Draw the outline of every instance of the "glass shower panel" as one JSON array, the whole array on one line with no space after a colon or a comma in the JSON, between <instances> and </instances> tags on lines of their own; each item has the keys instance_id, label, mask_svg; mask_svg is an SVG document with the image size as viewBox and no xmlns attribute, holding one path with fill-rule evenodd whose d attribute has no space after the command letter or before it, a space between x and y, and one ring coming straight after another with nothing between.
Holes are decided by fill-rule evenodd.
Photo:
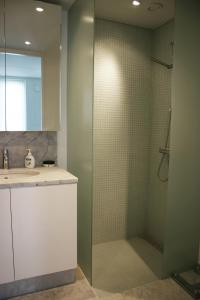
<instances>
[{"instance_id":1,"label":"glass shower panel","mask_svg":"<svg viewBox=\"0 0 200 300\"><path fill-rule=\"evenodd\" d=\"M69 37L68 70L69 74L68 85L68 105L67 109L68 113L67 119L68 137L68 170L78 177L79 181L78 186L78 262L89 281L92 282L92 214L93 160L93 86L94 32L94 0L77 0L69 11Z\"/></svg>"},{"instance_id":2,"label":"glass shower panel","mask_svg":"<svg viewBox=\"0 0 200 300\"><path fill-rule=\"evenodd\" d=\"M172 108L171 153L169 177L168 197L166 213L166 225L164 245L164 270L166 275L176 272L184 271L193 267L198 263L200 218L199 219L200 203L199 198L200 192L199 177L200 163L199 156L200 150L199 127L200 122L199 119L200 106L199 95L199 87L200 69L198 64L199 60L200 46L200 17L199 19L200 4L198 0L176 0L175 34L174 69L172 87Z\"/></svg>"}]
</instances>

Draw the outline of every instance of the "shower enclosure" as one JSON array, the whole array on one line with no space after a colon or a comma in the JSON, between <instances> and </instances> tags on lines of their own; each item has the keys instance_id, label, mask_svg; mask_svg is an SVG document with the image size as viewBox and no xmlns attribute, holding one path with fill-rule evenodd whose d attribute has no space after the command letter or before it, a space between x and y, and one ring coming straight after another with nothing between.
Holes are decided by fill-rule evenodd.
<instances>
[{"instance_id":1,"label":"shower enclosure","mask_svg":"<svg viewBox=\"0 0 200 300\"><path fill-rule=\"evenodd\" d=\"M199 238L196 229L200 227L197 214L199 207L196 195L199 189L196 179L197 171L196 166L192 162L197 153L196 149L200 149L198 142L190 139L190 135L197 138L198 136L196 111L199 105L197 99L198 83L194 81L190 101L184 97L184 92L180 93L181 79L184 83L188 75L183 72L183 65L196 45L188 43L188 52L179 50L184 46L183 36L186 29L198 39L197 26L200 22L195 13L199 5L198 0L193 0L189 10L187 0L176 0L176 14L166 23L153 28L144 28L103 18L98 11L99 0L77 0L69 12L69 51L68 114L68 169L79 178L78 195L78 249L79 263L87 277L99 293L123 291L169 275L175 271L182 271L197 263ZM195 64L195 54L188 66L193 77L200 74ZM190 123L186 130L182 114L185 110L188 106ZM184 222L185 209L190 217L190 224L187 228ZM193 149L185 151L183 146L187 139ZM186 159L191 162L187 164L189 176L183 170ZM189 25L188 18L197 22Z\"/></svg>"},{"instance_id":2,"label":"shower enclosure","mask_svg":"<svg viewBox=\"0 0 200 300\"><path fill-rule=\"evenodd\" d=\"M162 152L169 148L170 115L168 110L171 106L171 82L172 68L166 67L172 64L172 57L171 44L173 40L173 32L174 24L173 19L157 29L146 29L95 18L94 84L93 139L93 260L93 284L96 288L110 292L119 292L137 286L145 284L162 276L162 259L167 191L167 183L169 155L159 152L159 148L163 145ZM151 57L157 57L155 62Z\"/></svg>"}]
</instances>

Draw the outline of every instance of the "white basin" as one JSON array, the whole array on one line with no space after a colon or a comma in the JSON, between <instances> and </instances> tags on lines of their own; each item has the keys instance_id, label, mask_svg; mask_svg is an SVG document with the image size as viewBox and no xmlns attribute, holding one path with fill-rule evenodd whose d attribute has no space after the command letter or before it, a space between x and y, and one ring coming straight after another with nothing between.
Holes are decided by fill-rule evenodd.
<instances>
[{"instance_id":1,"label":"white basin","mask_svg":"<svg viewBox=\"0 0 200 300\"><path fill-rule=\"evenodd\" d=\"M13 169L9 170L0 170L0 180L14 180L16 179L30 177L35 176L40 174L40 172L32 170L27 170L21 169L23 170L17 169Z\"/></svg>"}]
</instances>

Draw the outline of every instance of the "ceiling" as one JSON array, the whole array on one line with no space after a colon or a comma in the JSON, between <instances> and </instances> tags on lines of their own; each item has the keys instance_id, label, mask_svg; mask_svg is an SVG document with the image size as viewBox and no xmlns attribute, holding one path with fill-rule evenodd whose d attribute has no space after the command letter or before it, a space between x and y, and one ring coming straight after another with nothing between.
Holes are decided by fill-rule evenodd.
<instances>
[{"instance_id":1,"label":"ceiling","mask_svg":"<svg viewBox=\"0 0 200 300\"><path fill-rule=\"evenodd\" d=\"M76 0L43 0L41 1L55 4L59 4L62 5L63 8L69 9L71 6Z\"/></svg>"},{"instance_id":2,"label":"ceiling","mask_svg":"<svg viewBox=\"0 0 200 300\"><path fill-rule=\"evenodd\" d=\"M60 4L65 7L68 8L76 1L74 0L58 0L59 4Z\"/></svg>"},{"instance_id":3,"label":"ceiling","mask_svg":"<svg viewBox=\"0 0 200 300\"><path fill-rule=\"evenodd\" d=\"M175 11L175 0L141 0L141 5L137 7L132 5L132 0L96 0L96 17L124 23L139 26L141 27L154 29L164 24L170 20L173 19ZM162 6L162 8L150 11L148 7L153 8Z\"/></svg>"},{"instance_id":4,"label":"ceiling","mask_svg":"<svg viewBox=\"0 0 200 300\"><path fill-rule=\"evenodd\" d=\"M38 13L35 9L37 5L41 3L40 1L26 0L6 0L5 28L6 44L7 49L18 49L28 51L28 52L33 51L41 52L45 51L49 51L54 48L59 50L60 44L60 33L61 11L60 6L56 6L48 3L43 3L42 6L44 9L44 13ZM25 45L24 41L30 41L32 45Z\"/></svg>"},{"instance_id":5,"label":"ceiling","mask_svg":"<svg viewBox=\"0 0 200 300\"><path fill-rule=\"evenodd\" d=\"M109 20L123 23L137 26L152 29L159 27L174 18L175 10L175 0L141 0L141 5L138 7L134 7L132 4L132 0L95 0L95 14L97 18L101 18ZM60 4L65 8L69 9L76 0L42 0L45 1ZM160 9L153 9L160 6ZM153 7L152 11L148 10Z\"/></svg>"}]
</instances>

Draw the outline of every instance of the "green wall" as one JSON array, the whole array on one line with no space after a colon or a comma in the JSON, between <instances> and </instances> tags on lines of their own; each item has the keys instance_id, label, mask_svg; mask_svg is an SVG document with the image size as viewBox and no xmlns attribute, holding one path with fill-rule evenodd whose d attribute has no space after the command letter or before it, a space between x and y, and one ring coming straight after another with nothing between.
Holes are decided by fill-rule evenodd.
<instances>
[{"instance_id":1,"label":"green wall","mask_svg":"<svg viewBox=\"0 0 200 300\"><path fill-rule=\"evenodd\" d=\"M200 188L199 181L200 159L199 160L200 146L199 132L200 124L200 110L199 87L200 70L199 66L200 40L199 27L200 29L200 20L199 16L200 8L200 4L199 0L176 0L175 37L174 68L172 87L172 120L171 143L171 154L169 176L168 199L167 203L166 220L165 245L164 252L164 270L167 275L174 271L182 271L190 268L198 261L199 241L199 236Z\"/></svg>"},{"instance_id":2,"label":"green wall","mask_svg":"<svg viewBox=\"0 0 200 300\"><path fill-rule=\"evenodd\" d=\"M68 102L67 106L68 150L68 170L78 177L79 181L78 186L78 262L87 278L91 281L92 255L92 185L93 159L93 88L94 32L94 0L77 0L69 12L69 33L68 66Z\"/></svg>"},{"instance_id":3,"label":"green wall","mask_svg":"<svg viewBox=\"0 0 200 300\"><path fill-rule=\"evenodd\" d=\"M96 244L109 241L130 238L144 234L148 181L150 126L151 78L151 31L137 27L99 19L96 20L95 37L95 61L94 120L94 196L93 200L94 204L93 215L93 243Z\"/></svg>"},{"instance_id":4,"label":"green wall","mask_svg":"<svg viewBox=\"0 0 200 300\"><path fill-rule=\"evenodd\" d=\"M151 75L152 88L151 111L150 119L151 118L150 144L149 157L149 182L148 191L147 210L145 232L147 238L161 249L163 249L164 243L165 216L166 210L167 196L168 182L161 182L157 175L158 169L162 156L159 152L159 147L164 147L166 140L170 115L169 114L169 109L171 106L171 83L173 70L165 67L154 62L152 62ZM170 22L154 30L152 36L152 55L153 57L161 60L166 63L171 64L173 63L172 47L171 44L174 38L174 21L170 21ZM168 159L166 156L161 169L161 174L162 178L167 178L169 168Z\"/></svg>"}]
</instances>

